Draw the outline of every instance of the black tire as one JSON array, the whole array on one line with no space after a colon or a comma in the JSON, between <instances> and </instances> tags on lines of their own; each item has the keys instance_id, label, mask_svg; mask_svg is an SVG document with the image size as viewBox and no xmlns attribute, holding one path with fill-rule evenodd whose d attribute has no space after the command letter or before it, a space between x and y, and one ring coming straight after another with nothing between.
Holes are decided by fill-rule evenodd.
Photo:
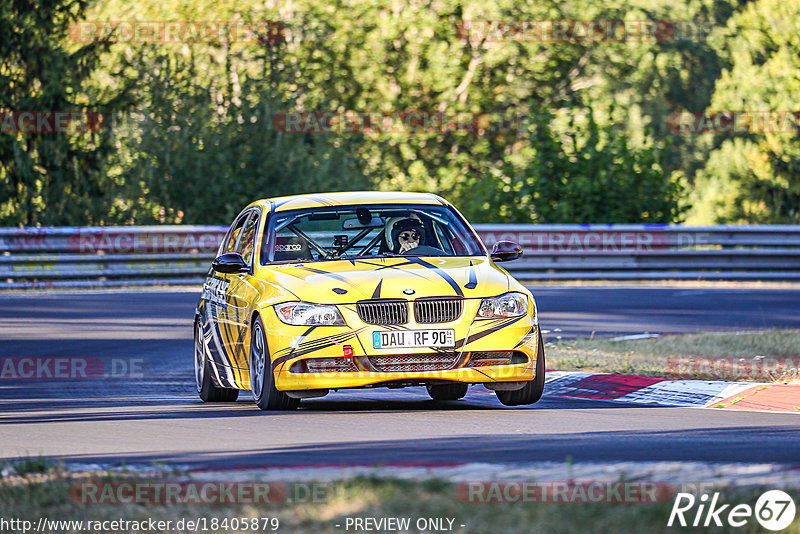
<instances>
[{"instance_id":1,"label":"black tire","mask_svg":"<svg viewBox=\"0 0 800 534\"><path fill-rule=\"evenodd\" d=\"M469 385L465 383L453 382L455 383L427 385L426 386L428 393L433 400L440 401L448 401L457 400L463 398L467 393Z\"/></svg>"},{"instance_id":2,"label":"black tire","mask_svg":"<svg viewBox=\"0 0 800 534\"><path fill-rule=\"evenodd\" d=\"M224 388L216 386L213 381L209 362L207 361L205 350L200 340L202 333L199 321L195 321L194 335L195 345L195 353L194 358L196 386L197 391L202 401L207 402L233 402L237 400L239 393L239 389L231 388Z\"/></svg>"},{"instance_id":3,"label":"black tire","mask_svg":"<svg viewBox=\"0 0 800 534\"><path fill-rule=\"evenodd\" d=\"M545 380L545 356L543 338L539 329L538 337L538 341L536 371L536 375L534 379L526 384L522 389L514 391L496 391L497 397L502 404L509 406L529 405L535 403L540 400L544 390Z\"/></svg>"},{"instance_id":4,"label":"black tire","mask_svg":"<svg viewBox=\"0 0 800 534\"><path fill-rule=\"evenodd\" d=\"M300 399L293 398L276 389L273 376L271 359L264 332L264 327L261 318L257 316L253 322L252 329L250 353L250 375L254 401L261 410L292 410L298 407Z\"/></svg>"}]
</instances>

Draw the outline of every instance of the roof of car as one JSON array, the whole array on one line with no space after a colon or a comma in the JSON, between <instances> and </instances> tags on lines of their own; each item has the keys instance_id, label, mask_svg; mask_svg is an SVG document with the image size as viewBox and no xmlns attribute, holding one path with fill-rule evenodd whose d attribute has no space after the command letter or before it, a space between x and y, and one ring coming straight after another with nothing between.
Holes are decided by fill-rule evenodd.
<instances>
[{"instance_id":1,"label":"roof of car","mask_svg":"<svg viewBox=\"0 0 800 534\"><path fill-rule=\"evenodd\" d=\"M272 211L282 211L315 207L340 206L371 204L423 204L446 205L445 201L438 196L431 193L403 192L379 192L360 191L354 192L315 193L306 195L298 195L264 199L252 203L259 204Z\"/></svg>"}]
</instances>

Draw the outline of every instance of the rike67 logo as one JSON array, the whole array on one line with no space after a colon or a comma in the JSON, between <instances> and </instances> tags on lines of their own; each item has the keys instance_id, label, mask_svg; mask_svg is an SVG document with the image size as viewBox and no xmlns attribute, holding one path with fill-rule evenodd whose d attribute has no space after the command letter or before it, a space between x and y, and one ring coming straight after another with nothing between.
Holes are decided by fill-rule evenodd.
<instances>
[{"instance_id":1,"label":"rike67 logo","mask_svg":"<svg viewBox=\"0 0 800 534\"><path fill-rule=\"evenodd\" d=\"M791 496L780 490L770 490L761 495L753 508L747 504L733 505L720 503L720 492L715 492L710 498L708 494L701 494L698 499L691 493L677 493L667 524L668 527L677 526L706 527L713 526L722 527L726 525L730 527L742 527L749 523L753 518L765 529L772 531L779 531L788 527L794 520L796 511L795 504Z\"/></svg>"}]
</instances>

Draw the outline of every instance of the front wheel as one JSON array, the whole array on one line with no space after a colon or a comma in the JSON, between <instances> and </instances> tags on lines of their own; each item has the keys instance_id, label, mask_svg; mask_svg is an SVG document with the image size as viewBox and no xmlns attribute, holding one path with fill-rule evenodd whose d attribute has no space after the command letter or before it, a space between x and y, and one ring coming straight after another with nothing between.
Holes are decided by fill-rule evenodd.
<instances>
[{"instance_id":1,"label":"front wheel","mask_svg":"<svg viewBox=\"0 0 800 534\"><path fill-rule=\"evenodd\" d=\"M207 402L232 402L237 400L239 393L239 389L217 387L214 383L211 374L210 364L206 357L206 352L203 340L203 336L202 327L199 320L195 321L194 337L195 353L194 360L196 387L198 393L202 401Z\"/></svg>"},{"instance_id":2,"label":"front wheel","mask_svg":"<svg viewBox=\"0 0 800 534\"><path fill-rule=\"evenodd\" d=\"M260 317L256 317L252 329L250 356L250 378L254 401L261 410L289 410L297 408L300 399L291 398L283 392L277 390L274 383L271 360L266 340L264 327Z\"/></svg>"},{"instance_id":3,"label":"front wheel","mask_svg":"<svg viewBox=\"0 0 800 534\"><path fill-rule=\"evenodd\" d=\"M508 406L514 406L534 404L540 399L543 393L545 381L545 356L543 338L539 329L538 338L537 358L536 367L536 375L534 379L526 384L522 389L513 391L496 391L496 395L501 403Z\"/></svg>"},{"instance_id":4,"label":"front wheel","mask_svg":"<svg viewBox=\"0 0 800 534\"><path fill-rule=\"evenodd\" d=\"M427 391L432 399L438 401L448 401L461 399L467 394L468 388L468 384L464 383L452 383L448 384L441 384L427 385Z\"/></svg>"}]
</instances>

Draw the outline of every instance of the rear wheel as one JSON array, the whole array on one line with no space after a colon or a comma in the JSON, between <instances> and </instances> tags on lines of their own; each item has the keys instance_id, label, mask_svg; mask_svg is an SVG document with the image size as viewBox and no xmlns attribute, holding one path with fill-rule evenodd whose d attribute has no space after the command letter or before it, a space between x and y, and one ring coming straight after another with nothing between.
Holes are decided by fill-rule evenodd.
<instances>
[{"instance_id":1,"label":"rear wheel","mask_svg":"<svg viewBox=\"0 0 800 534\"><path fill-rule=\"evenodd\" d=\"M457 400L462 398L467 394L468 388L468 384L464 383L451 383L447 384L441 384L427 385L427 391L433 400L442 401Z\"/></svg>"},{"instance_id":2,"label":"rear wheel","mask_svg":"<svg viewBox=\"0 0 800 534\"><path fill-rule=\"evenodd\" d=\"M267 345L263 323L260 317L256 317L253 323L251 340L250 357L250 378L254 401L261 410L289 410L297 408L300 399L291 398L283 392L277 390L274 383L271 360Z\"/></svg>"},{"instance_id":3,"label":"rear wheel","mask_svg":"<svg viewBox=\"0 0 800 534\"><path fill-rule=\"evenodd\" d=\"M545 381L545 356L543 340L540 330L538 336L538 343L536 369L536 375L534 379L526 384L522 389L513 391L496 391L496 395L502 404L509 406L527 405L535 403L540 399L543 393Z\"/></svg>"},{"instance_id":4,"label":"rear wheel","mask_svg":"<svg viewBox=\"0 0 800 534\"><path fill-rule=\"evenodd\" d=\"M194 337L194 360L196 387L198 393L201 399L205 402L232 402L237 400L239 393L239 389L217 387L214 383L211 374L210 364L206 357L206 352L203 341L202 327L199 320L195 322Z\"/></svg>"}]
</instances>

